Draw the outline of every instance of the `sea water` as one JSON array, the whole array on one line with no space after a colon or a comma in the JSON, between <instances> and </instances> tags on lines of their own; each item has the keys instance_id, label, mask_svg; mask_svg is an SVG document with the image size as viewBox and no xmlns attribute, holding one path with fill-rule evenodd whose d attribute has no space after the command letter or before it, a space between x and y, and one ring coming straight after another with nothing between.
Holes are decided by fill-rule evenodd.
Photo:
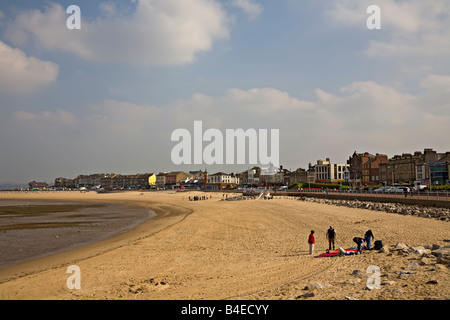
<instances>
[{"instance_id":1,"label":"sea water","mask_svg":"<svg viewBox=\"0 0 450 320\"><path fill-rule=\"evenodd\" d=\"M0 268L16 264L44 256L68 250L111 237L131 229L154 216L155 213L146 208L115 203L70 202L39 200L0 200Z\"/></svg>"}]
</instances>

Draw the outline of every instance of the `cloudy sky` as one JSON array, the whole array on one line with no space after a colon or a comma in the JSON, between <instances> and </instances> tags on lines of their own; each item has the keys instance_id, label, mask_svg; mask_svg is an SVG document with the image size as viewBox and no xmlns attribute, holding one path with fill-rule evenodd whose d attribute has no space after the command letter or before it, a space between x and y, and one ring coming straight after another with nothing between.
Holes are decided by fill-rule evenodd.
<instances>
[{"instance_id":1,"label":"cloudy sky","mask_svg":"<svg viewBox=\"0 0 450 320\"><path fill-rule=\"evenodd\" d=\"M171 158L171 151L177 143L170 140L172 132L181 127L193 132L194 120L202 121L203 129L214 128L224 133L226 129L280 129L280 164L289 169L302 167L328 157L335 163L344 163L354 151L392 155L432 148L440 152L450 151L450 2L446 0L385 0L381 1L345 0L122 0L16 1L0 1L0 183L39 180L51 182L56 178L101 172L131 173L205 169L230 172L245 170L251 165L174 165ZM65 10L74 3L81 9L81 29L68 30L67 21L72 15ZM366 9L373 4L380 6L381 29L368 29L366 22L370 15Z\"/></svg>"}]
</instances>

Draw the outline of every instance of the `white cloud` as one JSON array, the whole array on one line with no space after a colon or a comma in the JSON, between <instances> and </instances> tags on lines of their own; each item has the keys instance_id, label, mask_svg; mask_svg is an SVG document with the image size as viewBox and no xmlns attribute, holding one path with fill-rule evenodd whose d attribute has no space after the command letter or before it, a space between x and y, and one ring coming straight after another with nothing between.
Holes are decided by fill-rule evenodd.
<instances>
[{"instance_id":1,"label":"white cloud","mask_svg":"<svg viewBox=\"0 0 450 320\"><path fill-rule=\"evenodd\" d=\"M9 39L17 44L22 44L31 39L38 45L47 50L59 50L69 52L91 61L122 62L130 64L143 65L179 65L193 62L199 52L211 50L214 42L221 39L226 39L229 35L228 25L229 21L227 16L218 1L204 0L138 0L136 4L136 11L130 16L118 14L114 6L104 3L100 5L103 15L92 21L87 21L84 17L82 8L81 13L82 21L80 30L69 30L65 27L68 16L61 4L51 3L45 11L35 10L20 13L9 28L8 35Z\"/></svg>"},{"instance_id":2,"label":"white cloud","mask_svg":"<svg viewBox=\"0 0 450 320\"><path fill-rule=\"evenodd\" d=\"M245 90L237 88L229 89L222 96L216 97L195 93L190 98L176 100L166 105L140 105L124 101L108 100L89 106L90 115L83 119L78 119L71 113L64 111L34 113L19 111L15 113L16 119L23 121L42 122L48 125L52 123L98 128L99 132L114 132L138 139L145 138L141 132L159 131L163 130L167 132L178 128L191 126L194 120L202 120L206 126L218 128L222 130L228 128L275 128L296 132L299 126L312 132L316 130L336 135L345 134L366 137L373 134L388 135L396 131L414 132L415 128L412 124L421 123L425 116L434 114L433 107L440 107L439 101L446 101L450 98L447 85L450 80L450 75L430 75L422 81L424 92L415 95L381 84L370 81L356 82L341 88L338 93L331 93L320 89L316 89L316 99L307 101L296 98L288 93L272 88L256 88ZM446 110L445 117L450 116L450 110Z\"/></svg>"},{"instance_id":3,"label":"white cloud","mask_svg":"<svg viewBox=\"0 0 450 320\"><path fill-rule=\"evenodd\" d=\"M59 109L54 112L48 111L43 111L38 113L34 113L25 111L17 111L14 113L14 117L22 121L41 122L47 125L59 125L65 127L69 125L75 125L77 122L77 118L71 113L64 110Z\"/></svg>"},{"instance_id":4,"label":"white cloud","mask_svg":"<svg viewBox=\"0 0 450 320\"><path fill-rule=\"evenodd\" d=\"M115 132L115 134L125 135L128 137L135 138L143 133L147 128L151 128L157 126L164 119L165 115L164 111L155 106L139 105L132 103L123 101L111 100L106 100L97 104L93 104L89 106L91 113L85 120L86 126L89 127L101 127L107 132Z\"/></svg>"},{"instance_id":5,"label":"white cloud","mask_svg":"<svg viewBox=\"0 0 450 320\"><path fill-rule=\"evenodd\" d=\"M421 82L421 86L426 90L421 96L421 104L424 110L431 114L438 116L442 115L448 119L450 116L450 75L443 75L433 74L428 76ZM447 127L444 131L449 129Z\"/></svg>"},{"instance_id":6,"label":"white cloud","mask_svg":"<svg viewBox=\"0 0 450 320\"><path fill-rule=\"evenodd\" d=\"M13 48L0 41L0 92L16 94L18 93L23 94L31 93L55 82L58 76L59 68L57 64L47 61L43 61L37 58L31 56L27 56L23 51L17 48Z\"/></svg>"},{"instance_id":7,"label":"white cloud","mask_svg":"<svg viewBox=\"0 0 450 320\"><path fill-rule=\"evenodd\" d=\"M430 56L445 55L450 54L450 24L448 12L450 12L450 2L445 0L424 1L418 0L385 0L378 4L381 10L381 31L370 31L374 34L379 33L388 36L383 40L371 40L366 51L367 56L378 57ZM361 1L337 0L328 8L327 15L334 21L342 25L361 28L366 28L366 19L370 16L365 12L368 6L374 4L373 1Z\"/></svg>"},{"instance_id":8,"label":"white cloud","mask_svg":"<svg viewBox=\"0 0 450 320\"><path fill-rule=\"evenodd\" d=\"M245 12L248 16L250 20L253 20L259 17L263 11L264 10L262 5L252 2L252 0L232 0L231 4L234 6L239 8Z\"/></svg>"},{"instance_id":9,"label":"white cloud","mask_svg":"<svg viewBox=\"0 0 450 320\"><path fill-rule=\"evenodd\" d=\"M450 94L450 76L448 75L431 74L426 77L421 83L422 87L438 91L439 92L445 92L447 95ZM446 96L449 97L450 99L450 96Z\"/></svg>"},{"instance_id":10,"label":"white cloud","mask_svg":"<svg viewBox=\"0 0 450 320\"><path fill-rule=\"evenodd\" d=\"M40 112L17 111L7 124L11 129L20 132L35 145L38 138L40 143L44 140L49 153L53 147L62 157L75 155L84 159L78 165L111 159L108 165L116 171L126 170L132 163L138 163L149 170L168 170L175 169L170 161L170 151L175 144L170 139L171 133L177 128L184 128L193 133L193 121L202 120L204 131L210 128L224 129L280 129L280 163L291 169L330 155L342 156L332 161L345 161L350 152L361 149L374 153L384 153L391 156L400 152L412 152L414 148L438 147L441 152L448 147L448 139L445 133L450 122L449 98L449 75L430 75L422 80L423 92L413 94L371 81L349 83L334 94L317 88L315 98L309 101L299 99L288 93L274 88L230 89L220 96L213 96L197 93L186 99L179 99L164 105L140 105L124 101L106 100L89 106L89 116L78 117L66 111ZM123 159L130 159L125 166Z\"/></svg>"}]
</instances>

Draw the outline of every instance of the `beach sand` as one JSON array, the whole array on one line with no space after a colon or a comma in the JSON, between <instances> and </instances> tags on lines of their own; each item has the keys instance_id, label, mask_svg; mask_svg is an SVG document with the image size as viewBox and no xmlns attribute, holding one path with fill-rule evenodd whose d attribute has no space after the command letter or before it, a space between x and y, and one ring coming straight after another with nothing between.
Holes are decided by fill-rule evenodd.
<instances>
[{"instance_id":1,"label":"beach sand","mask_svg":"<svg viewBox=\"0 0 450 320\"><path fill-rule=\"evenodd\" d=\"M436 263L436 258L423 258L418 254L401 255L396 252L382 253L372 250L357 256L314 258L327 249L326 231L331 224L337 231L337 247L349 248L354 245L352 238L363 235L367 229L372 229L376 239L381 239L387 249L400 242L413 246L447 245L450 238L450 223L439 220L305 202L289 198L266 200L221 201L222 193L212 193L212 200L188 201L188 197L201 193L152 192L94 193L62 192L44 193L0 193L0 199L43 199L52 200L118 202L151 208L158 216L123 234L76 249L0 270L0 299L148 299L152 300L249 299L277 299L340 300L347 299L404 300L445 299L450 297L450 284L449 267ZM380 271L382 286L367 291L367 268L377 266ZM80 269L81 289L69 289L67 267L77 265ZM310 230L315 230L316 254L309 256L307 240ZM360 276L353 275L353 270L360 270Z\"/></svg>"}]
</instances>

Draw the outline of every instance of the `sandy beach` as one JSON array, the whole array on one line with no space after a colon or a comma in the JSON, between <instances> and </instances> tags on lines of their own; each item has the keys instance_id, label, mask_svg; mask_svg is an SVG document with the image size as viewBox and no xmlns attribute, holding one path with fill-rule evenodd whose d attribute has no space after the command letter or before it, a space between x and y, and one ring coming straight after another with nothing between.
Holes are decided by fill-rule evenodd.
<instances>
[{"instance_id":1,"label":"sandy beach","mask_svg":"<svg viewBox=\"0 0 450 320\"><path fill-rule=\"evenodd\" d=\"M159 215L123 234L69 251L6 268L0 270L0 299L147 299L151 300L254 299L363 300L401 300L448 299L450 295L449 267L437 263L435 258L418 254L401 254L391 249L399 242L412 246L449 245L450 226L447 221L359 209L354 209L301 201L290 198L277 198L269 200L220 201L223 194L213 193L211 199L199 201L188 201L188 197L201 193L150 192L98 193L62 192L44 193L1 193L0 199L35 199L119 203L148 207ZM366 230L371 229L377 239L382 240L389 252L366 251L362 255L326 258L314 258L327 249L326 231L331 224L337 231L337 247L349 248L354 245L352 237L363 236ZM371 266L379 267L382 284L380 288L367 290L367 269ZM81 289L69 289L67 267L75 264L80 268ZM314 256L309 254L307 239L311 229L315 231L316 244Z\"/></svg>"}]
</instances>

